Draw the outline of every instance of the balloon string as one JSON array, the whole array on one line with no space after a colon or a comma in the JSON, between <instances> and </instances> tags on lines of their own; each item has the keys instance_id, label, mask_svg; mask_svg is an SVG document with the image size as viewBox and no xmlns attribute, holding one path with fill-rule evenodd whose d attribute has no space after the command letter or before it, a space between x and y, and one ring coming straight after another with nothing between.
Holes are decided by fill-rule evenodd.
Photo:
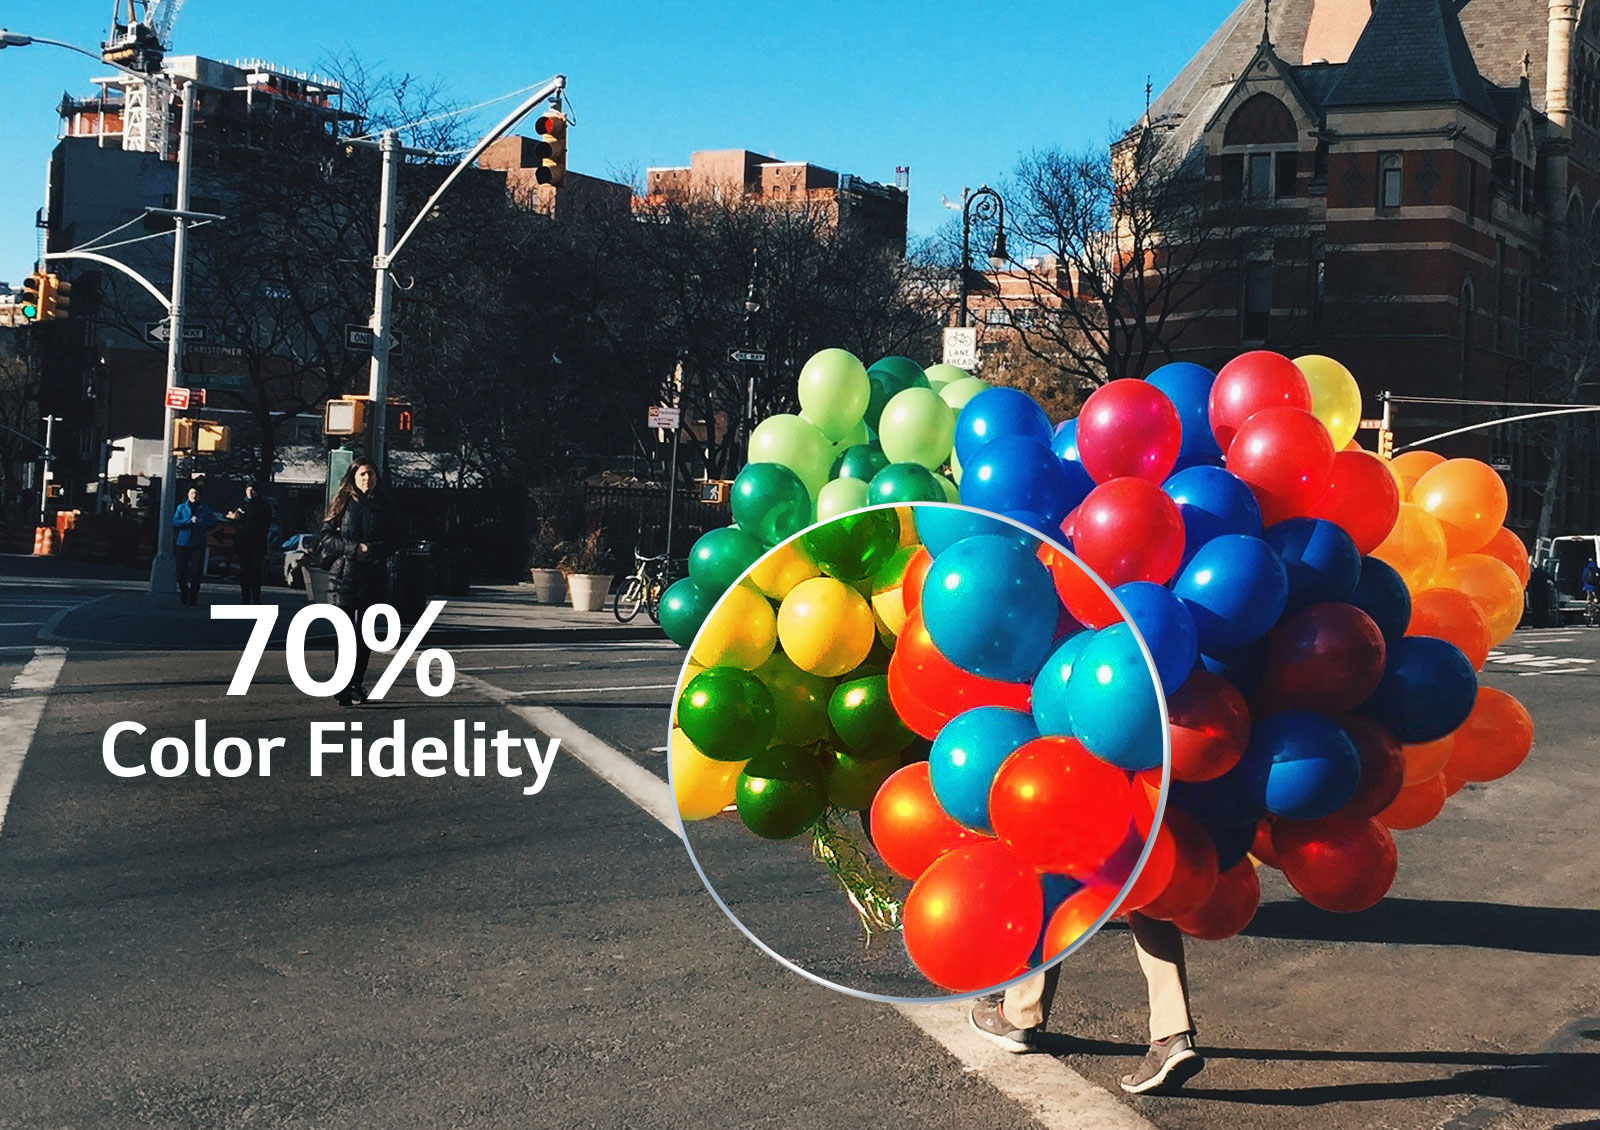
<instances>
[{"instance_id":1,"label":"balloon string","mask_svg":"<svg viewBox=\"0 0 1600 1130\"><path fill-rule=\"evenodd\" d=\"M870 950L875 931L890 932L900 930L902 905L894 893L894 878L876 866L857 839L841 827L835 818L836 810L829 809L813 826L812 856L823 864L841 886L857 915L865 936L864 949Z\"/></svg>"}]
</instances>

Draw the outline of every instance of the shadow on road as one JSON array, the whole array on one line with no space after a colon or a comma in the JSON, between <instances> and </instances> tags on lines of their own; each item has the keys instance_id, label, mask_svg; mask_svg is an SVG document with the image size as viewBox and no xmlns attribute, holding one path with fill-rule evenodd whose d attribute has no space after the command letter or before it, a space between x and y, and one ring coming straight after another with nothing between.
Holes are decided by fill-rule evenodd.
<instances>
[{"instance_id":1,"label":"shadow on road","mask_svg":"<svg viewBox=\"0 0 1600 1130\"><path fill-rule=\"evenodd\" d=\"M1299 899L1263 904L1247 930L1248 935L1281 939L1478 947L1532 953L1579 956L1600 956L1600 910L1388 897L1366 912L1344 915L1322 911Z\"/></svg>"}]
</instances>

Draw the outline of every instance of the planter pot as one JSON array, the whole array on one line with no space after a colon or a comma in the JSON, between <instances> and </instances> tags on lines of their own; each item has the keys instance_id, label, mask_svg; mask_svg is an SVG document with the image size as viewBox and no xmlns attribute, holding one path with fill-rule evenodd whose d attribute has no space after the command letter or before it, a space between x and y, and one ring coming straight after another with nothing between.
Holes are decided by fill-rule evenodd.
<instances>
[{"instance_id":1,"label":"planter pot","mask_svg":"<svg viewBox=\"0 0 1600 1130\"><path fill-rule=\"evenodd\" d=\"M573 608L578 611L594 612L602 610L610 588L611 578L609 574L571 574L566 578Z\"/></svg>"},{"instance_id":2,"label":"planter pot","mask_svg":"<svg viewBox=\"0 0 1600 1130\"><path fill-rule=\"evenodd\" d=\"M305 579L309 603L325 603L329 602L328 581L328 571L308 564L301 564L301 571Z\"/></svg>"},{"instance_id":3,"label":"planter pot","mask_svg":"<svg viewBox=\"0 0 1600 1130\"><path fill-rule=\"evenodd\" d=\"M566 586L563 574L558 569L532 568L530 572L530 578L537 601L542 604L560 604L564 602Z\"/></svg>"}]
</instances>

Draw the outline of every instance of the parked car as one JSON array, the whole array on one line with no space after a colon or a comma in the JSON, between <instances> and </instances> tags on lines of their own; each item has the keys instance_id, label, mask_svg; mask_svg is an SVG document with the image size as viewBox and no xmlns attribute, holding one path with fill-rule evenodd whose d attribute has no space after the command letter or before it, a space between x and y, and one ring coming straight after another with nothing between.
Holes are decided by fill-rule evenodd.
<instances>
[{"instance_id":1,"label":"parked car","mask_svg":"<svg viewBox=\"0 0 1600 1130\"><path fill-rule=\"evenodd\" d=\"M1600 534L1583 534L1539 539L1531 559L1536 578L1542 572L1553 591L1547 595L1548 608L1542 610L1535 608L1531 591L1528 600L1532 619L1545 621L1540 626L1556 626L1582 620L1586 609L1586 600L1582 585L1583 571L1588 562L1600 556Z\"/></svg>"},{"instance_id":2,"label":"parked car","mask_svg":"<svg viewBox=\"0 0 1600 1130\"><path fill-rule=\"evenodd\" d=\"M293 588L304 588L304 579L301 573L301 562L314 544L316 535L308 533L291 535L269 551L267 561L267 576L274 578L281 578L284 584Z\"/></svg>"}]
</instances>

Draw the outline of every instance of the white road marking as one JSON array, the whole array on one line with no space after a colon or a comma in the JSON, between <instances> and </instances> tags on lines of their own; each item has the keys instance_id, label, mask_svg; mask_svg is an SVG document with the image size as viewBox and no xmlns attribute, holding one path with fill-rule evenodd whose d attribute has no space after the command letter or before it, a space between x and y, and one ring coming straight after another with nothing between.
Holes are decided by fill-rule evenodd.
<instances>
[{"instance_id":1,"label":"white road marking","mask_svg":"<svg viewBox=\"0 0 1600 1130\"><path fill-rule=\"evenodd\" d=\"M513 693L515 697L525 698L531 696L647 690L673 689L677 683L661 684L570 687L526 690Z\"/></svg>"},{"instance_id":2,"label":"white road marking","mask_svg":"<svg viewBox=\"0 0 1600 1130\"><path fill-rule=\"evenodd\" d=\"M34 656L13 678L10 689L13 696L0 700L0 829L2 829L12 793L39 723L50 692L54 687L66 660L67 649L59 647L40 647L34 651Z\"/></svg>"},{"instance_id":3,"label":"white road marking","mask_svg":"<svg viewBox=\"0 0 1600 1130\"><path fill-rule=\"evenodd\" d=\"M967 1018L971 1005L959 1003L895 1005L897 1011L962 1064L1022 1107L1046 1130L1157 1130L1156 1126L1053 1056L1038 1054L1019 1056L991 1046L971 1031ZM517 695L469 675L458 679L513 712L548 737L559 738L563 748L675 835L683 835L669 783L550 707L521 705Z\"/></svg>"}]
</instances>

